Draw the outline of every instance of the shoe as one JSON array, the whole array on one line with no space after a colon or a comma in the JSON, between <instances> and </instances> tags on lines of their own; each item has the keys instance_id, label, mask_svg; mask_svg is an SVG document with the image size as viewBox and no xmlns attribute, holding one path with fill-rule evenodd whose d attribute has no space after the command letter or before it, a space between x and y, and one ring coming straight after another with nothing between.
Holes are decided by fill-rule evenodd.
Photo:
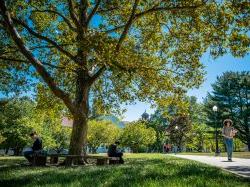
<instances>
[{"instance_id":1,"label":"shoe","mask_svg":"<svg viewBox=\"0 0 250 187\"><path fill-rule=\"evenodd\" d=\"M228 159L228 161L232 162L232 159Z\"/></svg>"}]
</instances>

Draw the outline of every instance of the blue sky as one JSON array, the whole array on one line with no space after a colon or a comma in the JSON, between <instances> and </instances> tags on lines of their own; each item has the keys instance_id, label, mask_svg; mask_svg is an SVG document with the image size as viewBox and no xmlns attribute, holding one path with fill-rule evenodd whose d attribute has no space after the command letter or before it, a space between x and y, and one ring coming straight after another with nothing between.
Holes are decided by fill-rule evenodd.
<instances>
[{"instance_id":1,"label":"blue sky","mask_svg":"<svg viewBox=\"0 0 250 187\"><path fill-rule=\"evenodd\" d=\"M198 100L198 102L202 102L203 98L205 98L207 94L207 92L211 92L212 90L211 84L213 84L216 80L216 76L220 76L224 73L222 72L231 71L250 71L250 55L248 55L243 58L234 58L234 57L230 55L226 55L215 60L207 53L201 58L201 62L205 65L206 76L205 74L205 80L203 84L201 85L199 89L188 90L188 95L191 96L196 96ZM150 105L146 103L141 103L139 102L138 104L132 105L127 106L127 112L123 115L124 117L123 121L132 121L138 119L145 110L150 114L154 112L154 108L150 108Z\"/></svg>"}]
</instances>

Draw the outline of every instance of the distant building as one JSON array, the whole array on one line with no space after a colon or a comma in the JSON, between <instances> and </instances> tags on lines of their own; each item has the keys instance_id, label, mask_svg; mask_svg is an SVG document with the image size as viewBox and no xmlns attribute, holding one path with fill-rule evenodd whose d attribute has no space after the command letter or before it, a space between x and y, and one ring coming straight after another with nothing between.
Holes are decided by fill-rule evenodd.
<instances>
[{"instance_id":1,"label":"distant building","mask_svg":"<svg viewBox=\"0 0 250 187\"><path fill-rule=\"evenodd\" d=\"M149 115L146 111L145 109L145 111L141 116L143 121L144 120L146 121L149 120Z\"/></svg>"},{"instance_id":2,"label":"distant building","mask_svg":"<svg viewBox=\"0 0 250 187\"><path fill-rule=\"evenodd\" d=\"M73 120L68 118L69 117L63 117L62 120L62 126L67 127L71 127L72 129L73 125Z\"/></svg>"}]
</instances>

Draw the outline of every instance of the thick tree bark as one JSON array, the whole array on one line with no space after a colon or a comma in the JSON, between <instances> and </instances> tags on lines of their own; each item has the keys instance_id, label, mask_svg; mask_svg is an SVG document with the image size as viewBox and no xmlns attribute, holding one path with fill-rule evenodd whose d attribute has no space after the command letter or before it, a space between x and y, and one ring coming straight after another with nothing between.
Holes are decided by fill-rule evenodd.
<instances>
[{"instance_id":1,"label":"thick tree bark","mask_svg":"<svg viewBox=\"0 0 250 187\"><path fill-rule=\"evenodd\" d=\"M69 155L82 155L83 151L83 148L86 143L87 127L87 118L83 116L79 116L79 117L74 119L73 122L73 127L72 131L70 144L69 151ZM84 162L82 159L78 159L72 160L74 159L67 158L66 161L66 165L70 166L71 165L74 163L79 164L84 164Z\"/></svg>"},{"instance_id":2,"label":"thick tree bark","mask_svg":"<svg viewBox=\"0 0 250 187\"><path fill-rule=\"evenodd\" d=\"M69 150L69 154L72 155L82 155L83 153L83 149L87 142L88 119L89 107L89 100L88 102L89 96L90 85L88 82L89 78L87 74L88 73L81 69L78 69L76 79L76 88L74 106L75 104L75 113L73 113L73 126ZM66 159L66 165L70 165L73 163L71 159ZM79 160L75 160L75 162L81 163L84 161L77 159Z\"/></svg>"},{"instance_id":3,"label":"thick tree bark","mask_svg":"<svg viewBox=\"0 0 250 187\"><path fill-rule=\"evenodd\" d=\"M73 125L73 129L71 139L70 145L69 154L77 155L81 155L83 151L84 140L87 129L87 119L80 115L78 119L74 119Z\"/></svg>"},{"instance_id":4,"label":"thick tree bark","mask_svg":"<svg viewBox=\"0 0 250 187\"><path fill-rule=\"evenodd\" d=\"M20 154L20 148L16 147L18 148L14 148L14 156L19 156Z\"/></svg>"}]
</instances>

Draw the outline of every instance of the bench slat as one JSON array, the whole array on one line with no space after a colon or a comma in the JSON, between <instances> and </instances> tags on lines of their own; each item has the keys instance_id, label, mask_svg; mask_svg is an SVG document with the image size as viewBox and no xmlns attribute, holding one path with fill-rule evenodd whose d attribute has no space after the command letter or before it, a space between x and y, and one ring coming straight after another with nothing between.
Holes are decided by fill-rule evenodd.
<instances>
[{"instance_id":1,"label":"bench slat","mask_svg":"<svg viewBox=\"0 0 250 187\"><path fill-rule=\"evenodd\" d=\"M57 154L50 154L52 155L48 155L46 156L50 157L50 162L51 164L55 164L58 163L59 160L57 159L60 157L71 158L75 158L92 159L96 159L96 164L99 165L104 165L108 163L109 160L109 164L115 164L119 163L120 158L118 157L110 157L103 155L73 155Z\"/></svg>"}]
</instances>

